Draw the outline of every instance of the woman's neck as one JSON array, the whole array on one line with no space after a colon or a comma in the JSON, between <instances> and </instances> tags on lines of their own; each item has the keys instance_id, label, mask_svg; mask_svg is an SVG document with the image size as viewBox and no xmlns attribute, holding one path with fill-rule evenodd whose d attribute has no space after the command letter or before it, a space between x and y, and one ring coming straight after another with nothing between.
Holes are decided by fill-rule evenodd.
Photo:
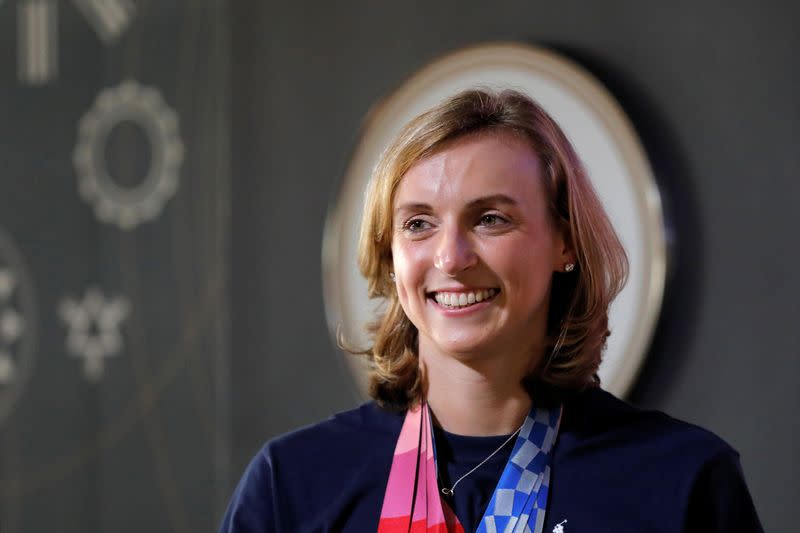
<instances>
[{"instance_id":1,"label":"woman's neck","mask_svg":"<svg viewBox=\"0 0 800 533\"><path fill-rule=\"evenodd\" d=\"M531 407L531 398L521 382L528 369L527 363L515 364L507 359L495 358L467 359L426 350L420 345L420 361L425 368L426 398L435 419L445 431L462 435L485 436L510 434L520 427Z\"/></svg>"}]
</instances>

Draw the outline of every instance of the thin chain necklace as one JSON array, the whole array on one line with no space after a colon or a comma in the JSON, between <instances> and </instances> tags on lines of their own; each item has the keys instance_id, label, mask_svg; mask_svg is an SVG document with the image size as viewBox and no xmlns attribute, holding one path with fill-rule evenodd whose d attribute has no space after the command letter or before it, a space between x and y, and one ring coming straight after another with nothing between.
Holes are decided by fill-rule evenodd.
<instances>
[{"instance_id":1,"label":"thin chain necklace","mask_svg":"<svg viewBox=\"0 0 800 533\"><path fill-rule=\"evenodd\" d=\"M509 436L507 440L482 461L468 472L462 476L449 488L445 487L441 488L442 493L447 496L452 496L456 487L460 482L478 469L488 461L508 444L521 430L523 426L521 426Z\"/></svg>"}]
</instances>

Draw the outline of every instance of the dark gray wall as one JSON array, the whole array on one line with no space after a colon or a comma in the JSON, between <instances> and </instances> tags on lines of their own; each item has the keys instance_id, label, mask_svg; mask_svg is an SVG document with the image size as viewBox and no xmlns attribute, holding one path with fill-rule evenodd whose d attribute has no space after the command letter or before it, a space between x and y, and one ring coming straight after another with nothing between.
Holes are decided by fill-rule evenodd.
<instances>
[{"instance_id":1,"label":"dark gray wall","mask_svg":"<svg viewBox=\"0 0 800 533\"><path fill-rule=\"evenodd\" d=\"M799 255L796 237L799 159L796 145L800 126L797 13L796 2L661 2L564 0L557 2L296 2L279 5L262 2L234 2L232 9L233 216L232 343L234 472L239 472L265 439L359 402L344 366L329 338L322 307L320 249L325 216L369 108L416 70L445 52L484 41L513 40L549 46L578 60L614 91L644 138L666 197L676 239L666 307L650 358L632 398L638 404L659 409L717 432L741 452L745 472L767 531L790 531L797 525L800 490L800 428L795 411L800 403L797 317L800 283L795 273Z\"/></svg>"},{"instance_id":2,"label":"dark gray wall","mask_svg":"<svg viewBox=\"0 0 800 533\"><path fill-rule=\"evenodd\" d=\"M26 353L21 342L0 334L0 350L9 349L21 369L30 362L26 378L0 384L0 430L0 533L78 532L190 532L212 530L221 512L216 506L229 496L227 379L228 347L227 326L229 238L228 80L229 34L226 5L220 0L134 0L136 11L120 40L105 46L73 2L58 2L58 16L50 32L58 42L58 75L47 84L35 87L17 79L17 10L24 0L0 4L0 238L0 269L9 269L18 280L31 280L0 300L0 314L17 306L25 320L21 339L35 338L35 350ZM78 125L102 91L118 87L126 79L156 90L177 117L177 134L185 147L177 188L154 218L127 230L96 218L92 205L81 198L72 157L79 136ZM120 325L120 352L105 360L103 377L93 382L83 372L82 359L67 349L68 328L59 311L65 298L82 300L88 287L98 287L107 298L126 298L130 311ZM123 189L140 186L156 148L147 143L143 127L127 121L112 130L106 147L95 158L105 161L111 180ZM24 264L10 263L6 240L12 240ZM30 292L34 306L27 306L18 295ZM10 392L19 391L12 406Z\"/></svg>"}]
</instances>

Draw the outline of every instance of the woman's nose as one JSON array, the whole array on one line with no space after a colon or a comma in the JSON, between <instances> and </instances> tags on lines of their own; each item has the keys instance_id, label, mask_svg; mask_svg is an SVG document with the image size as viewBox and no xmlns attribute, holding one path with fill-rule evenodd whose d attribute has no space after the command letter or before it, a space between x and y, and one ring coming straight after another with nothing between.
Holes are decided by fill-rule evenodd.
<instances>
[{"instance_id":1,"label":"woman's nose","mask_svg":"<svg viewBox=\"0 0 800 533\"><path fill-rule=\"evenodd\" d=\"M467 235L461 229L442 229L439 234L439 239L434 260L434 266L448 276L453 277L475 265L478 260L473 248L473 244Z\"/></svg>"}]
</instances>

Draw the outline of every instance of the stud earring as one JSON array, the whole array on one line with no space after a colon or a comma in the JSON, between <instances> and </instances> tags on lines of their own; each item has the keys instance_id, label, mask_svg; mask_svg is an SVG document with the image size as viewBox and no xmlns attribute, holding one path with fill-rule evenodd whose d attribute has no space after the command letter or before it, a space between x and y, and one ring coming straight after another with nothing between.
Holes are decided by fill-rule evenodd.
<instances>
[{"instance_id":1,"label":"stud earring","mask_svg":"<svg viewBox=\"0 0 800 533\"><path fill-rule=\"evenodd\" d=\"M574 270L575 264L573 263L566 263L564 268L565 272L571 272Z\"/></svg>"},{"instance_id":2,"label":"stud earring","mask_svg":"<svg viewBox=\"0 0 800 533\"><path fill-rule=\"evenodd\" d=\"M393 282L395 280L395 276L394 272L390 272L389 275L389 276Z\"/></svg>"}]
</instances>

